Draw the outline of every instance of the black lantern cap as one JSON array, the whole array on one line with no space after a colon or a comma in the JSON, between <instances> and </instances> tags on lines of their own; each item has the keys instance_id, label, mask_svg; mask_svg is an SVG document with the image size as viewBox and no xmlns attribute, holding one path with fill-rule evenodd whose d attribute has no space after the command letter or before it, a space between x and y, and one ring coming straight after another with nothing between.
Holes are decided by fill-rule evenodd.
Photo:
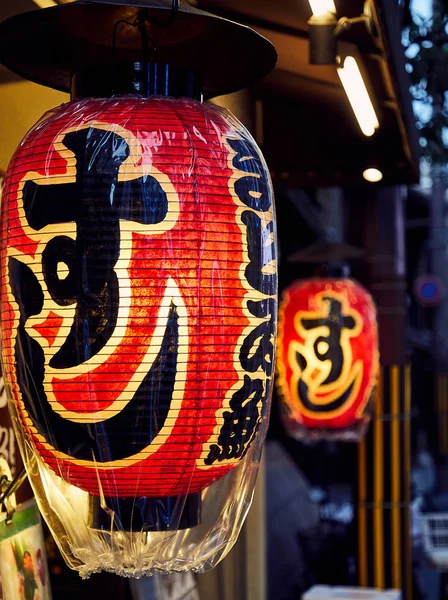
<instances>
[{"instance_id":1,"label":"black lantern cap","mask_svg":"<svg viewBox=\"0 0 448 600\"><path fill-rule=\"evenodd\" d=\"M172 14L172 0L80 0L74 2L20 14L10 18L0 24L0 62L25 79L65 92L70 92L72 75L89 67L128 64L144 60L149 63L165 64L194 71L201 79L204 96L208 98L237 91L255 82L274 68L277 58L274 46L265 38L250 28L200 10L183 1L176 14ZM147 48L142 49L141 29L132 25L144 9L148 39Z\"/></svg>"},{"instance_id":2,"label":"black lantern cap","mask_svg":"<svg viewBox=\"0 0 448 600\"><path fill-rule=\"evenodd\" d=\"M160 95L178 98L183 97L192 98L201 101L203 97L200 77L192 71L167 65L141 62L130 64L95 67L87 67L82 71L75 73L72 78L71 87L71 99L76 100L86 98L104 98L129 94L147 97L154 95Z\"/></svg>"}]
</instances>

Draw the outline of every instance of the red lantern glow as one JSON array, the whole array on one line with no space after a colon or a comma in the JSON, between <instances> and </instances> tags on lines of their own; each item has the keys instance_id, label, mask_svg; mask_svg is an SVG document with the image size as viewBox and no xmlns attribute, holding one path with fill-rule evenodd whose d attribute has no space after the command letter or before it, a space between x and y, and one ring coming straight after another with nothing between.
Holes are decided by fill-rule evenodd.
<instances>
[{"instance_id":1,"label":"red lantern glow","mask_svg":"<svg viewBox=\"0 0 448 600\"><path fill-rule=\"evenodd\" d=\"M307 431L325 432L342 434L364 422L368 416L368 407L376 381L379 364L378 339L375 306L369 293L359 284L351 280L318 279L295 283L284 292L280 305L278 351L277 357L278 387L283 403L285 424L290 433L299 437L306 436Z\"/></svg>"},{"instance_id":2,"label":"red lantern glow","mask_svg":"<svg viewBox=\"0 0 448 600\"><path fill-rule=\"evenodd\" d=\"M31 131L14 156L8 172L4 195L2 226L2 328L6 375L25 436L48 466L69 483L91 494L109 497L171 497L199 492L233 468L247 451L267 413L270 392L275 324L276 264L271 188L264 161L238 125L213 108L194 101L162 98L76 101L55 110Z\"/></svg>"}]
</instances>

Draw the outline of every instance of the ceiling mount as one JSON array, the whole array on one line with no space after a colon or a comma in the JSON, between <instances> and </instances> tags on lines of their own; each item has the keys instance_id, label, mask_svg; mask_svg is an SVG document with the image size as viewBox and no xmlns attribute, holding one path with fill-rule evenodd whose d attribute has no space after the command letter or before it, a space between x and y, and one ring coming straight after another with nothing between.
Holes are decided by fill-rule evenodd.
<instances>
[{"instance_id":1,"label":"ceiling mount","mask_svg":"<svg viewBox=\"0 0 448 600\"><path fill-rule=\"evenodd\" d=\"M337 49L337 39L345 32L355 25L360 24L364 24L368 32L372 37L376 37L376 32L370 0L366 0L364 4L363 13L357 17L338 17L335 7L330 10L314 12L308 23L310 43L310 64L317 65L331 65L336 63ZM312 9L314 4L310 1ZM332 1L330 6L334 7Z\"/></svg>"},{"instance_id":2,"label":"ceiling mount","mask_svg":"<svg viewBox=\"0 0 448 600\"><path fill-rule=\"evenodd\" d=\"M363 14L358 17L351 18L343 17L339 19L335 30L333 35L338 36L352 27L352 26L360 23L364 24L368 32L372 37L376 37L376 31L374 23L372 10L370 0L366 0L364 4Z\"/></svg>"}]
</instances>

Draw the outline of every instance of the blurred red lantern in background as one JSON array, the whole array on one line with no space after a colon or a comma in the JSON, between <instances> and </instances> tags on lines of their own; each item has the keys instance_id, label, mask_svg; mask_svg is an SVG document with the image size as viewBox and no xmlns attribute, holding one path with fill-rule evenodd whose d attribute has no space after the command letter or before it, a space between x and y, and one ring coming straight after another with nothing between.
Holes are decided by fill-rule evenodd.
<instances>
[{"instance_id":1,"label":"blurred red lantern in background","mask_svg":"<svg viewBox=\"0 0 448 600\"><path fill-rule=\"evenodd\" d=\"M295 283L284 291L279 309L279 331L277 361L277 385L282 404L282 410L285 426L291 435L300 438L326 437L348 439L359 436L360 430L369 418L369 405L376 381L379 364L378 337L375 305L369 293L358 283L348 279L315 279Z\"/></svg>"}]
</instances>

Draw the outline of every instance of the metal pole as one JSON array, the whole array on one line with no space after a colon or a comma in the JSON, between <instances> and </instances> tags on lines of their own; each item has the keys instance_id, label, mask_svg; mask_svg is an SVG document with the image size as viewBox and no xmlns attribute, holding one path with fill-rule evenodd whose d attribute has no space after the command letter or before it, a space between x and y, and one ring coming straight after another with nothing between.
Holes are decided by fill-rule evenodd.
<instances>
[{"instance_id":1,"label":"metal pole","mask_svg":"<svg viewBox=\"0 0 448 600\"><path fill-rule=\"evenodd\" d=\"M377 303L380 340L381 368L375 400L372 424L366 439L358 445L357 510L358 542L358 573L360 585L381 588L395 588L403 590L403 600L412 599L412 563L410 537L410 472L411 450L410 435L411 417L410 372L406 352L406 294L403 190L399 187L386 187L376 186L362 191L362 204L355 194L351 199L351 207L353 241L367 248L370 257L369 262L360 269L358 276L370 289Z\"/></svg>"}]
</instances>

